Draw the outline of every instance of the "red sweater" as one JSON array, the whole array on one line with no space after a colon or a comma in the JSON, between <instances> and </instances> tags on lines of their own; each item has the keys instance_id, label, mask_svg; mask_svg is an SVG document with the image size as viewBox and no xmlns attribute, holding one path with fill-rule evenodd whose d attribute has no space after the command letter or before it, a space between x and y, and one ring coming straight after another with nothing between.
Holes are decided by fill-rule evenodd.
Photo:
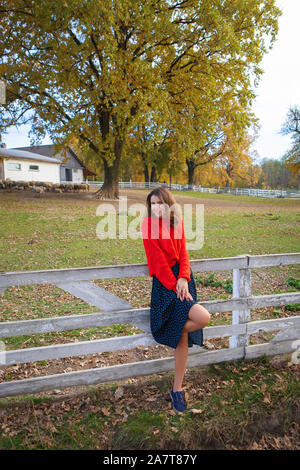
<instances>
[{"instance_id":1,"label":"red sweater","mask_svg":"<svg viewBox=\"0 0 300 470\"><path fill-rule=\"evenodd\" d=\"M180 266L178 278L183 277L190 281L190 267L189 256L186 247L186 243L183 220L180 219L182 230L180 234L180 225L174 228L170 225L170 230L167 222L165 219L154 217L145 217L142 222L141 227L143 241L148 263L149 272L149 276L155 275L167 289L176 291L177 279L170 267L178 261ZM175 232L182 238L175 238Z\"/></svg>"}]
</instances>

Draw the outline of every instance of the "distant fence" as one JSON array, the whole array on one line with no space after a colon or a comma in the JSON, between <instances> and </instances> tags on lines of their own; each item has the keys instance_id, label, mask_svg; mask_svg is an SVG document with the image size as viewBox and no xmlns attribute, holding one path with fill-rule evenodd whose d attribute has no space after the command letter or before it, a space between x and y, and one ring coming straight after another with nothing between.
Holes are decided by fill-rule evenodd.
<instances>
[{"instance_id":1,"label":"distant fence","mask_svg":"<svg viewBox=\"0 0 300 470\"><path fill-rule=\"evenodd\" d=\"M124 264L81 268L32 271L8 272L0 274L0 293L8 287L33 284L53 284L97 305L101 305L105 311L95 313L38 319L0 322L0 338L94 327L116 324L132 324L145 332L140 334L64 344L4 351L3 356L2 367L15 364L98 353L107 351L133 349L137 346L153 346L157 344L151 335L149 317L149 308L125 308L117 302L125 302L89 281L96 279L148 276L148 264ZM189 352L187 367L201 366L226 361L286 353L293 351L295 340L300 339L300 316L260 321L251 321L250 314L251 308L285 305L300 302L300 292L251 296L251 268L296 264L300 264L300 253L287 253L253 256L248 254L234 257L198 260L189 260L194 272L233 270L233 297L227 300L214 300L200 302L210 313L232 311L232 324L204 327L203 332L204 340L211 338L229 337L229 347L208 351L196 345ZM169 371L174 368L174 356L165 358L123 364L19 380L8 381L0 383L0 397L31 393L72 386L86 385ZM249 336L258 332L267 332L280 330L271 341L261 344L249 345ZM87 294L90 285L92 292ZM89 298L85 295L95 296Z\"/></svg>"},{"instance_id":2,"label":"distant fence","mask_svg":"<svg viewBox=\"0 0 300 470\"><path fill-rule=\"evenodd\" d=\"M156 182L134 182L131 181L127 182L119 182L119 188L127 188L150 189L163 185L171 190L186 191L192 191L208 193L223 193L237 195L244 195L260 197L275 198L300 198L300 191L288 190L271 190L251 188L231 188L225 187L207 188L199 186L193 185L170 184L166 183ZM101 187L103 184L103 182L91 181L87 181L90 187Z\"/></svg>"}]
</instances>

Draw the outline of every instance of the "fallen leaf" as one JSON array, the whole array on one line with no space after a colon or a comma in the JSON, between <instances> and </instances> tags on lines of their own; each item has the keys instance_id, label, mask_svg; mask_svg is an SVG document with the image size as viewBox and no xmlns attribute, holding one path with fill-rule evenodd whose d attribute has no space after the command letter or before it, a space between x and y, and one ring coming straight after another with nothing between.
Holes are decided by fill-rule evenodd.
<instances>
[{"instance_id":1,"label":"fallen leaf","mask_svg":"<svg viewBox=\"0 0 300 470\"><path fill-rule=\"evenodd\" d=\"M110 412L109 414L109 409L107 408L101 408L102 413L106 416L109 416Z\"/></svg>"},{"instance_id":2,"label":"fallen leaf","mask_svg":"<svg viewBox=\"0 0 300 470\"><path fill-rule=\"evenodd\" d=\"M124 388L120 386L116 389L114 396L115 396L115 399L120 399L124 394Z\"/></svg>"}]
</instances>

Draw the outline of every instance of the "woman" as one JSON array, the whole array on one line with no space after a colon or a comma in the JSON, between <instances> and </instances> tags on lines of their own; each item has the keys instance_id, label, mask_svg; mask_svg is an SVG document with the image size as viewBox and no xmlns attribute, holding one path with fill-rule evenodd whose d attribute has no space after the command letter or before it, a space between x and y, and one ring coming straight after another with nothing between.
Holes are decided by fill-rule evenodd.
<instances>
[{"instance_id":1,"label":"woman","mask_svg":"<svg viewBox=\"0 0 300 470\"><path fill-rule=\"evenodd\" d=\"M147 195L147 216L143 219L141 228L144 246L147 258L150 276L153 276L150 309L150 322L152 335L158 343L174 348L175 370L173 387L170 393L175 411L182 412L186 409L186 405L183 394L182 385L188 353L188 348L196 344L203 346L203 329L211 319L208 311L197 303L197 293L193 273L190 266L189 257L186 247L186 242L183 221L177 213L176 202L172 194L165 187L157 187Z\"/></svg>"}]
</instances>

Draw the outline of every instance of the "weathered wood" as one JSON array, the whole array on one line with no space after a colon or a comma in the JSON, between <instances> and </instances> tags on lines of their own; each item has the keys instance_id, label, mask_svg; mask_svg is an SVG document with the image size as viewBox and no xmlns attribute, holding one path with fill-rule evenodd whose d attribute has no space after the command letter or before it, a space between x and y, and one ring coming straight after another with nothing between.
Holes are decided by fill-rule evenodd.
<instances>
[{"instance_id":1,"label":"weathered wood","mask_svg":"<svg viewBox=\"0 0 300 470\"><path fill-rule=\"evenodd\" d=\"M97 312L90 314L75 315L59 317L53 317L29 320L22 320L6 322L0 322L0 337L9 337L30 334L63 331L109 325L114 324L123 324L125 323L132 324L145 331L149 331L149 308L144 308L140 309L134 309L117 311L108 314L101 312ZM300 302L300 293L289 293L285 294L281 294L253 297L249 299L239 299L217 300L199 302L199 304L204 306L210 313L231 311L238 308L241 309L249 306L249 308L256 308L273 305L283 305ZM274 297L274 302L271 301Z\"/></svg>"},{"instance_id":2,"label":"weathered wood","mask_svg":"<svg viewBox=\"0 0 300 470\"><path fill-rule=\"evenodd\" d=\"M125 336L95 340L39 347L16 350L6 350L6 356L5 365L30 362L89 354L99 353L107 351L130 349L139 346L151 346L157 344L151 334L137 334L135 335ZM300 335L300 317L291 317L291 318L276 320L269 320L233 325L232 324L207 327L203 330L203 336L204 340L220 337L229 336L233 334L253 334L262 331L270 331L285 328L271 341L281 341L287 339L297 339Z\"/></svg>"},{"instance_id":3,"label":"weathered wood","mask_svg":"<svg viewBox=\"0 0 300 470\"><path fill-rule=\"evenodd\" d=\"M268 295L254 296L247 299L248 307L251 308L258 308L272 306L279 306L296 303L300 302L300 292L288 292L290 293L272 294Z\"/></svg>"},{"instance_id":4,"label":"weathered wood","mask_svg":"<svg viewBox=\"0 0 300 470\"><path fill-rule=\"evenodd\" d=\"M23 271L0 273L0 287L4 287L24 285L35 284L44 284L53 283L54 285L59 282L89 281L99 279L134 277L141 276L143 277L149 275L148 265L146 263L142 264L129 264L111 265L94 267L72 268L66 268L47 270Z\"/></svg>"},{"instance_id":5,"label":"weathered wood","mask_svg":"<svg viewBox=\"0 0 300 470\"><path fill-rule=\"evenodd\" d=\"M131 309L127 311L119 311L112 313L107 313L97 312L90 314L85 314L57 317L53 317L37 319L6 322L0 322L0 337L9 337L16 336L39 333L44 333L62 331L66 331L83 328L90 328L99 326L103 326L115 324L135 324L139 327L145 324L149 324L149 308L145 309Z\"/></svg>"},{"instance_id":6,"label":"weathered wood","mask_svg":"<svg viewBox=\"0 0 300 470\"><path fill-rule=\"evenodd\" d=\"M271 340L272 344L274 342L279 342L288 340L293 339L300 339L300 327L296 328L292 327L284 329L282 331L278 332L276 336Z\"/></svg>"},{"instance_id":7,"label":"weathered wood","mask_svg":"<svg viewBox=\"0 0 300 470\"><path fill-rule=\"evenodd\" d=\"M54 317L38 319L13 321L9 322L0 322L0 337L9 337L32 334L53 332L62 331L66 331L83 328L87 328L103 326L115 324L132 324L146 332L150 331L150 325L149 308L145 309L134 309L126 311L119 311L107 314L99 312L91 314L76 315L60 317ZM227 325L212 326L213 330L210 330L206 327L204 331L215 331L216 335L211 337L215 337L219 336L218 331L220 331L220 336L227 336L223 332L229 328L228 333L245 333L245 329L237 324L231 331L231 324ZM223 307L226 312L230 304L232 306L232 301L208 301L200 303L211 312L218 311L222 311L221 304L226 303L226 307Z\"/></svg>"},{"instance_id":8,"label":"weathered wood","mask_svg":"<svg viewBox=\"0 0 300 470\"><path fill-rule=\"evenodd\" d=\"M206 326L203 330L203 338L204 340L213 338L217 338L229 336L239 334L246 334L247 330L247 325L245 324L235 324L237 325L230 324L226 324L224 325Z\"/></svg>"},{"instance_id":9,"label":"weathered wood","mask_svg":"<svg viewBox=\"0 0 300 470\"><path fill-rule=\"evenodd\" d=\"M7 350L6 352L5 365L8 365L45 360L61 358L83 355L99 353L110 351L131 349L140 346L150 346L157 345L151 334L135 334L137 335L124 336L94 340L84 341L72 343L61 344L32 348L28 348L16 350Z\"/></svg>"},{"instance_id":10,"label":"weathered wood","mask_svg":"<svg viewBox=\"0 0 300 470\"><path fill-rule=\"evenodd\" d=\"M243 255L241 256L222 258L212 258L197 260L190 260L190 264L193 271L194 272L220 271L229 271L235 268L245 268L247 265L247 258Z\"/></svg>"},{"instance_id":11,"label":"weathered wood","mask_svg":"<svg viewBox=\"0 0 300 470\"><path fill-rule=\"evenodd\" d=\"M124 364L100 368L90 369L27 379L5 382L0 384L0 397L13 396L55 389L60 389L72 386L85 385L89 385L128 378L166 372L174 369L174 357L165 358ZM231 349L227 349L205 352L192 355L188 357L187 364L188 368L207 365L211 363L221 362L238 359L243 356L243 348Z\"/></svg>"},{"instance_id":12,"label":"weathered wood","mask_svg":"<svg viewBox=\"0 0 300 470\"><path fill-rule=\"evenodd\" d=\"M111 310L110 313L96 312L91 314L17 321L0 323L0 336L7 337L29 334L69 330L116 324L132 324L143 330L145 333L121 337L108 338L100 340L79 342L11 351L2 351L5 365L26 362L33 362L47 359L97 353L114 350L122 350L139 346L149 346L157 344L150 333L149 309L131 309L129 304L88 281L96 279L148 276L148 264L136 265L112 265L99 267L4 273L0 274L0 293L11 285L19 285L52 283L105 310ZM276 305L283 305L300 302L300 292L251 297L251 268L258 267L300 263L300 253L280 254L251 256L243 255L237 257L202 260L191 260L191 268L196 272L227 270L234 269L234 290L232 299L198 302L211 313L233 311L233 324L207 327L203 330L204 339L230 336L230 348L206 352L203 348L195 346L189 349L188 367L244 358L255 358L264 354L271 355L291 352L295 347L295 342L300 336L300 317L293 317L253 322L250 321L250 309ZM11 381L0 384L0 396L16 395L72 386L116 380L128 377L163 372L174 368L174 357L145 361L97 369L92 369L17 381ZM249 346L249 336L259 331L273 331L280 330L270 343ZM115 300L117 304L112 305Z\"/></svg>"},{"instance_id":13,"label":"weathered wood","mask_svg":"<svg viewBox=\"0 0 300 470\"><path fill-rule=\"evenodd\" d=\"M270 356L280 354L290 353L295 350L293 346L294 340L285 340L287 341L273 342L269 342L262 344L258 344L254 345L246 346L245 351L245 359L254 359L260 357L264 355Z\"/></svg>"},{"instance_id":14,"label":"weathered wood","mask_svg":"<svg viewBox=\"0 0 300 470\"><path fill-rule=\"evenodd\" d=\"M251 271L249 268L245 269L233 269L233 298L247 298L251 296ZM244 324L250 321L250 309L247 304L246 306L240 308L232 311L232 324ZM233 348L245 346L249 343L249 337L246 333L241 335L235 335L229 338L229 342L230 348Z\"/></svg>"},{"instance_id":15,"label":"weathered wood","mask_svg":"<svg viewBox=\"0 0 300 470\"><path fill-rule=\"evenodd\" d=\"M237 348L224 348L201 353L193 355L188 357L187 362L187 368L191 368L197 366L205 366L210 364L235 360L243 358L244 354L244 347L239 347Z\"/></svg>"},{"instance_id":16,"label":"weathered wood","mask_svg":"<svg viewBox=\"0 0 300 470\"><path fill-rule=\"evenodd\" d=\"M282 265L299 264L300 262L300 253L285 253L281 254L275 254L253 255L249 256L249 268L265 267Z\"/></svg>"},{"instance_id":17,"label":"weathered wood","mask_svg":"<svg viewBox=\"0 0 300 470\"><path fill-rule=\"evenodd\" d=\"M94 305L102 310L107 311L112 311L132 308L130 303L119 297L98 286L92 282L86 281L77 281L73 282L56 282L55 285L88 303Z\"/></svg>"},{"instance_id":18,"label":"weathered wood","mask_svg":"<svg viewBox=\"0 0 300 470\"><path fill-rule=\"evenodd\" d=\"M287 328L298 328L300 325L300 316L294 316L292 317L283 318L277 319L266 320L252 321L247 324L247 334L251 335L260 332L266 332L284 329Z\"/></svg>"},{"instance_id":19,"label":"weathered wood","mask_svg":"<svg viewBox=\"0 0 300 470\"><path fill-rule=\"evenodd\" d=\"M108 351L132 349L138 346L151 346L159 344L153 338L151 333L146 334L139 334L94 340L85 341L70 343L59 344L14 350L7 350L5 354L5 361L4 365L8 365L45 360L99 353ZM203 339L205 339L228 336L234 333L246 333L246 325L233 325L230 324L226 325L207 327L203 330ZM194 350L196 345L193 345Z\"/></svg>"},{"instance_id":20,"label":"weathered wood","mask_svg":"<svg viewBox=\"0 0 300 470\"><path fill-rule=\"evenodd\" d=\"M93 267L73 268L68 268L45 270L6 272L0 274L0 287L18 286L21 285L55 283L60 282L87 281L98 279L134 277L140 276L144 277L149 275L147 262L141 264L129 264L109 265ZM294 264L300 264L300 253L286 253L282 254L260 255L244 255L233 257L196 260L189 260L193 271L198 272L214 271L260 267Z\"/></svg>"}]
</instances>

